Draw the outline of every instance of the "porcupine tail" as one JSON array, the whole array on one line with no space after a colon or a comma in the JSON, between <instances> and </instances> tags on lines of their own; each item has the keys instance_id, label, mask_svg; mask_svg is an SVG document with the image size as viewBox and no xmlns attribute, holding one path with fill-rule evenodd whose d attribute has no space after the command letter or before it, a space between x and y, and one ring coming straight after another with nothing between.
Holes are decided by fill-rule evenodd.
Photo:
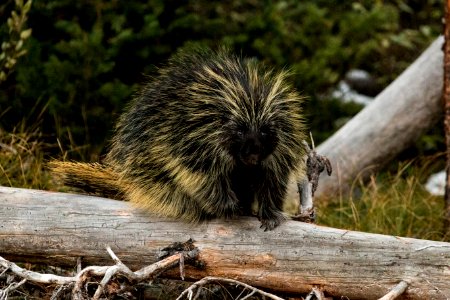
<instances>
[{"instance_id":1,"label":"porcupine tail","mask_svg":"<svg viewBox=\"0 0 450 300\"><path fill-rule=\"evenodd\" d=\"M124 191L121 187L119 175L111 168L105 165L98 163L67 162L54 160L48 163L48 168L62 181L64 185L74 188L86 194L99 196L119 200L124 200Z\"/></svg>"}]
</instances>

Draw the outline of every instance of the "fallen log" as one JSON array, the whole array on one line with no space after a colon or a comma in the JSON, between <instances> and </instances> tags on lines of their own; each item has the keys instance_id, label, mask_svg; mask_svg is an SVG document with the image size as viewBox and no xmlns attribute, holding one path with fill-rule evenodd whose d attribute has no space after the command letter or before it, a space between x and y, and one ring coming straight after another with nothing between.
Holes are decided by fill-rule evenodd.
<instances>
[{"instance_id":1,"label":"fallen log","mask_svg":"<svg viewBox=\"0 0 450 300\"><path fill-rule=\"evenodd\" d=\"M450 295L450 243L439 242L349 231L290 221L269 232L262 231L256 218L244 217L231 220L217 220L198 225L190 225L175 220L153 217L132 207L129 203L88 196L12 188L0 187L0 256L13 262L28 262L75 266L78 258L82 257L83 265L110 264L111 260L105 250L108 245L125 265L131 268L137 268L156 262L161 249L175 242L184 242L191 237L199 251L199 258L207 264L204 270L186 266L185 279L195 280L206 276L225 277L242 281L250 285L272 290L296 294L310 292L312 288L319 287L326 295L345 296L351 299L376 299L382 297L403 280L408 284L405 294L408 299L448 299ZM175 270L162 276L180 277Z\"/></svg>"},{"instance_id":2,"label":"fallen log","mask_svg":"<svg viewBox=\"0 0 450 300\"><path fill-rule=\"evenodd\" d=\"M443 81L443 55L442 51L443 37L439 37L428 48L424 53L366 107L316 149L317 153L327 157L333 165L333 174L329 176L321 175L319 187L316 193L316 197L327 196L332 197L341 192L346 192L354 181L359 177L364 178L386 164L409 146L443 117L442 93ZM295 197L296 187L294 181L290 185L290 194Z\"/></svg>"}]
</instances>

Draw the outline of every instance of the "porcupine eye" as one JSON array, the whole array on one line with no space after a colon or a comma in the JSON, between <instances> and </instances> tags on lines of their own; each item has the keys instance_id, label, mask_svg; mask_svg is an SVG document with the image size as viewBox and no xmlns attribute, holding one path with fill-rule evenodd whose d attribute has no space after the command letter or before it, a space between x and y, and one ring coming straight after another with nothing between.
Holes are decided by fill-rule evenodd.
<instances>
[{"instance_id":1,"label":"porcupine eye","mask_svg":"<svg viewBox=\"0 0 450 300\"><path fill-rule=\"evenodd\" d=\"M278 139L276 131L273 126L269 125L265 125L267 126L262 126L259 131L259 134L261 142L264 147L263 148L262 158L263 160L273 153L278 142Z\"/></svg>"}]
</instances>

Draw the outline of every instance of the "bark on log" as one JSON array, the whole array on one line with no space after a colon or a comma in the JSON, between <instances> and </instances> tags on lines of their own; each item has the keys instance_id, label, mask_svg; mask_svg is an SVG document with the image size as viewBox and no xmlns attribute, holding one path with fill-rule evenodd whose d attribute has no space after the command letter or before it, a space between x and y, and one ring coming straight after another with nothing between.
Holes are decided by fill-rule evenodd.
<instances>
[{"instance_id":1,"label":"bark on log","mask_svg":"<svg viewBox=\"0 0 450 300\"><path fill-rule=\"evenodd\" d=\"M418 139L425 131L433 126L441 117L443 113L443 107L441 98L443 82L443 55L442 51L443 37L439 37L425 52L392 83L375 98L373 102L366 107L332 136L317 148L317 153L327 157L333 165L333 173L331 177L322 174L316 196L334 196L341 191L345 192L352 183L360 176L365 177L372 172L383 166ZM296 187L293 182L290 186L290 194L295 195Z\"/></svg>"},{"instance_id":2,"label":"bark on log","mask_svg":"<svg viewBox=\"0 0 450 300\"><path fill-rule=\"evenodd\" d=\"M289 221L272 231L265 232L259 228L259 222L254 218L240 218L232 220L217 220L199 225L190 225L174 220L152 217L132 207L129 203L88 196L0 187L0 256L15 262L25 261L74 266L78 257L83 257L83 264L112 264L104 246L109 245L118 257L129 267L138 268L157 261L158 250L175 242L183 242L192 237L200 251L200 258L206 262L206 270L200 270L189 266L186 270L186 278L197 279L207 276L226 277L239 280L258 287L291 293L306 293L317 285L327 294L355 299L378 299L403 280L409 283L406 293L406 299L450 299L450 243L438 242L341 230L293 221ZM178 276L175 269L171 276Z\"/></svg>"}]
</instances>

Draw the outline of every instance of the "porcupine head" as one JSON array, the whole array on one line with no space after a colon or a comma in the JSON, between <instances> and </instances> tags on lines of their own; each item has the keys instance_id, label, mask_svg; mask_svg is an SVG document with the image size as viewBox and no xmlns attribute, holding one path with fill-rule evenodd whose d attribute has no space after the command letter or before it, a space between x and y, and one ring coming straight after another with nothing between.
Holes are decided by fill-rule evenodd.
<instances>
[{"instance_id":1,"label":"porcupine head","mask_svg":"<svg viewBox=\"0 0 450 300\"><path fill-rule=\"evenodd\" d=\"M306 137L302 107L303 98L287 83L286 72L277 73L254 61L231 54L226 50L215 51L200 49L190 51L177 53L164 68L159 69L159 75L148 82L130 103L118 123L104 164L114 176L115 188L127 199L152 212L194 222L208 219L252 214L252 206L264 230L271 230L285 219L282 209L290 177L301 175L303 168L302 157L304 153L302 142Z\"/></svg>"}]
</instances>

